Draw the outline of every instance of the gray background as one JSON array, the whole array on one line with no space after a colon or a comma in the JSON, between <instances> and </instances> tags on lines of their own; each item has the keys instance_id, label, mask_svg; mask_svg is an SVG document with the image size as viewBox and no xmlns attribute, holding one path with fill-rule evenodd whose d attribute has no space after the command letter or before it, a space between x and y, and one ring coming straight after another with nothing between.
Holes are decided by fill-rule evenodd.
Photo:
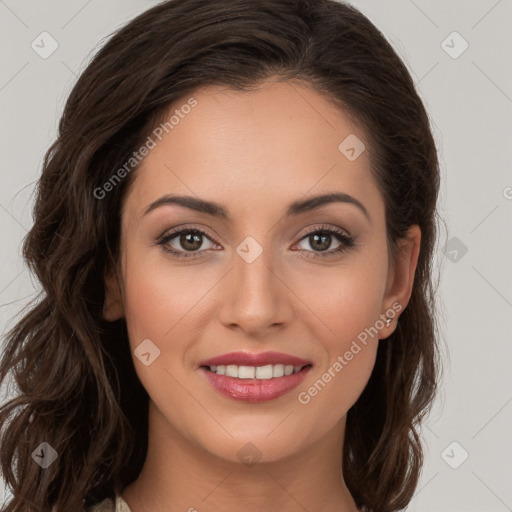
<instances>
[{"instance_id":1,"label":"gray background","mask_svg":"<svg viewBox=\"0 0 512 512\"><path fill-rule=\"evenodd\" d=\"M512 128L512 0L392 0L357 0L351 1L382 30L406 63L431 116L442 168L440 211L448 228L438 244L436 266L441 270L440 319L443 332L445 375L441 392L423 433L427 449L425 465L416 494L407 510L411 512L493 512L512 511L512 442L510 434L512 419L511 345L512 291L512 175L511 168ZM0 325L4 333L13 324L14 316L38 288L20 257L20 243L30 227L34 185L40 173L43 155L55 136L58 121L67 93L103 38L137 14L156 4L149 0L0 0L1 75L0 80L1 143L0 190ZM58 49L45 60L30 47L45 30L58 42ZM470 47L459 56L466 40Z\"/></svg>"}]
</instances>

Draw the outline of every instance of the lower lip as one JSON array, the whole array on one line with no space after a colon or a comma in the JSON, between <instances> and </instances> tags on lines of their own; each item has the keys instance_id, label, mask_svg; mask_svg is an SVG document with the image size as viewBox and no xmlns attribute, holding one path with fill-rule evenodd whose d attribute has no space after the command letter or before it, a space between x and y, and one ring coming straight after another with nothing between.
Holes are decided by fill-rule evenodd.
<instances>
[{"instance_id":1,"label":"lower lip","mask_svg":"<svg viewBox=\"0 0 512 512\"><path fill-rule=\"evenodd\" d=\"M300 371L291 375L269 379L240 379L217 374L210 371L203 367L200 369L203 373L210 384L218 391L222 394L235 400L250 402L261 402L275 399L287 393L299 385L305 378L312 366L307 366Z\"/></svg>"}]
</instances>

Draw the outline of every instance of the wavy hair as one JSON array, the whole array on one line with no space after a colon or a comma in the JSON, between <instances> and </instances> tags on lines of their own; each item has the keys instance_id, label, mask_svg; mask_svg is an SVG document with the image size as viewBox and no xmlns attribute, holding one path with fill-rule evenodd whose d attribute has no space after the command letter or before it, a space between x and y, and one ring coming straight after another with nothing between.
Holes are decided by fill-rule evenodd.
<instances>
[{"instance_id":1,"label":"wavy hair","mask_svg":"<svg viewBox=\"0 0 512 512\"><path fill-rule=\"evenodd\" d=\"M418 224L423 234L411 298L391 336L379 344L375 368L360 398L348 412L342 458L344 479L359 508L368 512L392 512L406 507L414 493L424 461L419 426L431 408L441 374L432 259L438 228L437 201L440 177L437 152L428 116L407 68L380 31L357 8L332 0L167 0L142 13L113 34L91 60L72 89L59 122L57 138L45 155L33 211L34 224L23 242L23 257L41 285L40 294L25 308L19 320L6 336L0 367L0 383L12 376L18 394L0 407L0 467L13 499L2 508L2 512L79 510L119 492L136 479L144 463L148 439L148 395L136 375L129 347L125 319L107 323L102 317L105 297L105 274L119 258L121 208L137 166L101 200L97 192L140 147L171 106L200 87L221 84L243 92L270 79L297 80L314 88L361 127L367 138L371 167L385 201L388 245L391 255L411 224ZM58 452L58 458L44 470L30 456L45 441Z\"/></svg>"}]
</instances>

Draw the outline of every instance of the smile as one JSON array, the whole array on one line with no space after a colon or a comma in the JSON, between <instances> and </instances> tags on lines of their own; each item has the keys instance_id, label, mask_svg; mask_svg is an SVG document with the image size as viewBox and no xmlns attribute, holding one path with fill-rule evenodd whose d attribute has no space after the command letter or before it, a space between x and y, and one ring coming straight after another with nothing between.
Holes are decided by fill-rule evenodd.
<instances>
[{"instance_id":1,"label":"smile","mask_svg":"<svg viewBox=\"0 0 512 512\"><path fill-rule=\"evenodd\" d=\"M260 402L272 400L282 396L298 386L306 377L313 365L311 361L289 354L274 352L253 353L242 351L238 351L217 356L200 362L198 368L211 386L221 394L231 399L249 402Z\"/></svg>"}]
</instances>

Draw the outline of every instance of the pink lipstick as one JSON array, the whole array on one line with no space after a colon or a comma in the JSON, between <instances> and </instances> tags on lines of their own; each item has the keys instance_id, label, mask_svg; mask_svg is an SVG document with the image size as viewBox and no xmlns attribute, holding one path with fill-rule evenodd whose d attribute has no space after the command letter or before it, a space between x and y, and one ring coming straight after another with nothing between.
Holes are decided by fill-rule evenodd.
<instances>
[{"instance_id":1,"label":"pink lipstick","mask_svg":"<svg viewBox=\"0 0 512 512\"><path fill-rule=\"evenodd\" d=\"M233 352L202 361L198 366L207 380L214 388L222 394L232 399L251 402L261 402L275 399L285 394L300 384L305 378L312 366L310 361L287 354L275 352L266 352L257 354L244 352Z\"/></svg>"}]
</instances>

